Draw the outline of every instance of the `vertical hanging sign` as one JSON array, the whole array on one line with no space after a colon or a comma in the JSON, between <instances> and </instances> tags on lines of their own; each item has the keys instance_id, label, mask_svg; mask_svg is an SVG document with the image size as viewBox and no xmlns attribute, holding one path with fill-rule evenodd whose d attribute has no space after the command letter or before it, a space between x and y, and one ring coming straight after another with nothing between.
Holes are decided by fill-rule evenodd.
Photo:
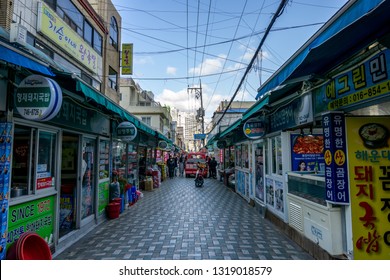
<instances>
[{"instance_id":1,"label":"vertical hanging sign","mask_svg":"<svg viewBox=\"0 0 390 280\"><path fill-rule=\"evenodd\" d=\"M351 215L353 250L353 260L389 260L390 256L390 147L390 116L370 116L369 118L357 116L348 116L346 119L346 124L348 147L348 154L351 206Z\"/></svg>"},{"instance_id":2,"label":"vertical hanging sign","mask_svg":"<svg viewBox=\"0 0 390 280\"><path fill-rule=\"evenodd\" d=\"M122 75L132 75L133 73L133 44L122 44Z\"/></svg>"},{"instance_id":3,"label":"vertical hanging sign","mask_svg":"<svg viewBox=\"0 0 390 280\"><path fill-rule=\"evenodd\" d=\"M341 112L330 112L322 115L322 119L324 135L324 149L325 171L326 200L330 203L337 204L349 204L348 175L346 152L346 145L345 122L344 114Z\"/></svg>"}]
</instances>

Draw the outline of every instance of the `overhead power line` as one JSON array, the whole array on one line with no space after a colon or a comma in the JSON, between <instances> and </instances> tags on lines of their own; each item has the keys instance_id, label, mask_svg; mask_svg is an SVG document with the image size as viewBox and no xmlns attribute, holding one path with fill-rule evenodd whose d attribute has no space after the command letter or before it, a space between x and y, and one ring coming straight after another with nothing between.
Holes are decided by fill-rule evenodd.
<instances>
[{"instance_id":1,"label":"overhead power line","mask_svg":"<svg viewBox=\"0 0 390 280\"><path fill-rule=\"evenodd\" d=\"M230 43L265 33L267 31L263 30L262 31L258 31L250 34L227 40L214 43L207 44L202 46L198 46L198 48L201 47L207 47ZM182 47L178 49L174 49L165 51L161 51L139 52L134 52L134 54L141 55L145 55L164 54L183 51L186 50L191 50L195 51L196 49L195 47L191 47L187 46L188 47ZM283 31L292 29L296 29L305 27L309 27L318 25L322 25L325 23L323 22L318 22L320 23L315 23L286 27L276 28L272 30L272 32L279 31ZM139 35L147 37L156 40L173 45L178 46L178 45L158 38L137 32L136 31L125 28L122 27L122 29L135 33Z\"/></svg>"},{"instance_id":2,"label":"overhead power line","mask_svg":"<svg viewBox=\"0 0 390 280\"><path fill-rule=\"evenodd\" d=\"M213 128L219 125L219 124L225 115L227 111L230 107L241 87L246 78L247 74L249 73L262 47L270 31L277 18L282 14L285 7L288 1L289 0L282 0L276 12L272 18L263 37L250 62L248 65L246 70L236 90L228 104L225 109L222 115L218 120L214 126Z\"/></svg>"}]
</instances>

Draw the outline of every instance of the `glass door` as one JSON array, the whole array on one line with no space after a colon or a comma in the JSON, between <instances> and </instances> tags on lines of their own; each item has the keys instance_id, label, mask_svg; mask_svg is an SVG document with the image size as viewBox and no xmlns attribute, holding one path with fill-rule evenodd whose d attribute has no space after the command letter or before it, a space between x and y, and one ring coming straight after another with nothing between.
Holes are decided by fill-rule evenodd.
<instances>
[{"instance_id":1,"label":"glass door","mask_svg":"<svg viewBox=\"0 0 390 280\"><path fill-rule=\"evenodd\" d=\"M79 152L79 135L64 131L62 139L62 149L61 172L60 204L59 238L78 228L78 210L77 203L79 195L77 190L78 182L78 175L79 162L78 158Z\"/></svg>"},{"instance_id":2,"label":"glass door","mask_svg":"<svg viewBox=\"0 0 390 280\"><path fill-rule=\"evenodd\" d=\"M96 144L96 140L94 139L83 138L82 149L81 175L81 220L91 216L95 213L95 201L94 197L96 191L95 168L95 158Z\"/></svg>"},{"instance_id":3,"label":"glass door","mask_svg":"<svg viewBox=\"0 0 390 280\"><path fill-rule=\"evenodd\" d=\"M259 143L254 144L255 164L255 198L264 203L264 168L263 147L263 142L259 142Z\"/></svg>"}]
</instances>

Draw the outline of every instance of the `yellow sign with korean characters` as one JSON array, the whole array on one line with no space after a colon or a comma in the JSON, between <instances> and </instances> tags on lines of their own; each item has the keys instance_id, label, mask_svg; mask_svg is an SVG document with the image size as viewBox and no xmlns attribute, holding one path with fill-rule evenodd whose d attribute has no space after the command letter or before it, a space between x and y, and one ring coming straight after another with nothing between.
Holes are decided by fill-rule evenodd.
<instances>
[{"instance_id":1,"label":"yellow sign with korean characters","mask_svg":"<svg viewBox=\"0 0 390 280\"><path fill-rule=\"evenodd\" d=\"M353 244L354 247L353 252L354 259L369 260L390 260L390 147L390 116L383 117L370 116L366 117L346 117L346 122L349 172L350 192Z\"/></svg>"},{"instance_id":2,"label":"yellow sign with korean characters","mask_svg":"<svg viewBox=\"0 0 390 280\"><path fill-rule=\"evenodd\" d=\"M133 44L122 44L122 75L132 75L133 73Z\"/></svg>"},{"instance_id":3,"label":"yellow sign with korean characters","mask_svg":"<svg viewBox=\"0 0 390 280\"><path fill-rule=\"evenodd\" d=\"M58 16L54 11L49 8L49 6L42 2L38 2L38 10L37 31L49 38L54 44L58 46L94 73L97 74L101 74L102 70L102 57L85 41Z\"/></svg>"}]
</instances>

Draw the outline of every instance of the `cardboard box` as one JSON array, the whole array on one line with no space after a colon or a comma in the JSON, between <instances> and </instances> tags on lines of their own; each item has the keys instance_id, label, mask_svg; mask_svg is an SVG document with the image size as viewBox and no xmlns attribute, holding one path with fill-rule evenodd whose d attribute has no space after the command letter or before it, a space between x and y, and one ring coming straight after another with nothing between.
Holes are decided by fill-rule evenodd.
<instances>
[{"instance_id":1,"label":"cardboard box","mask_svg":"<svg viewBox=\"0 0 390 280\"><path fill-rule=\"evenodd\" d=\"M152 191L153 189L153 181L151 180L146 180L145 183L145 190L148 191Z\"/></svg>"}]
</instances>

